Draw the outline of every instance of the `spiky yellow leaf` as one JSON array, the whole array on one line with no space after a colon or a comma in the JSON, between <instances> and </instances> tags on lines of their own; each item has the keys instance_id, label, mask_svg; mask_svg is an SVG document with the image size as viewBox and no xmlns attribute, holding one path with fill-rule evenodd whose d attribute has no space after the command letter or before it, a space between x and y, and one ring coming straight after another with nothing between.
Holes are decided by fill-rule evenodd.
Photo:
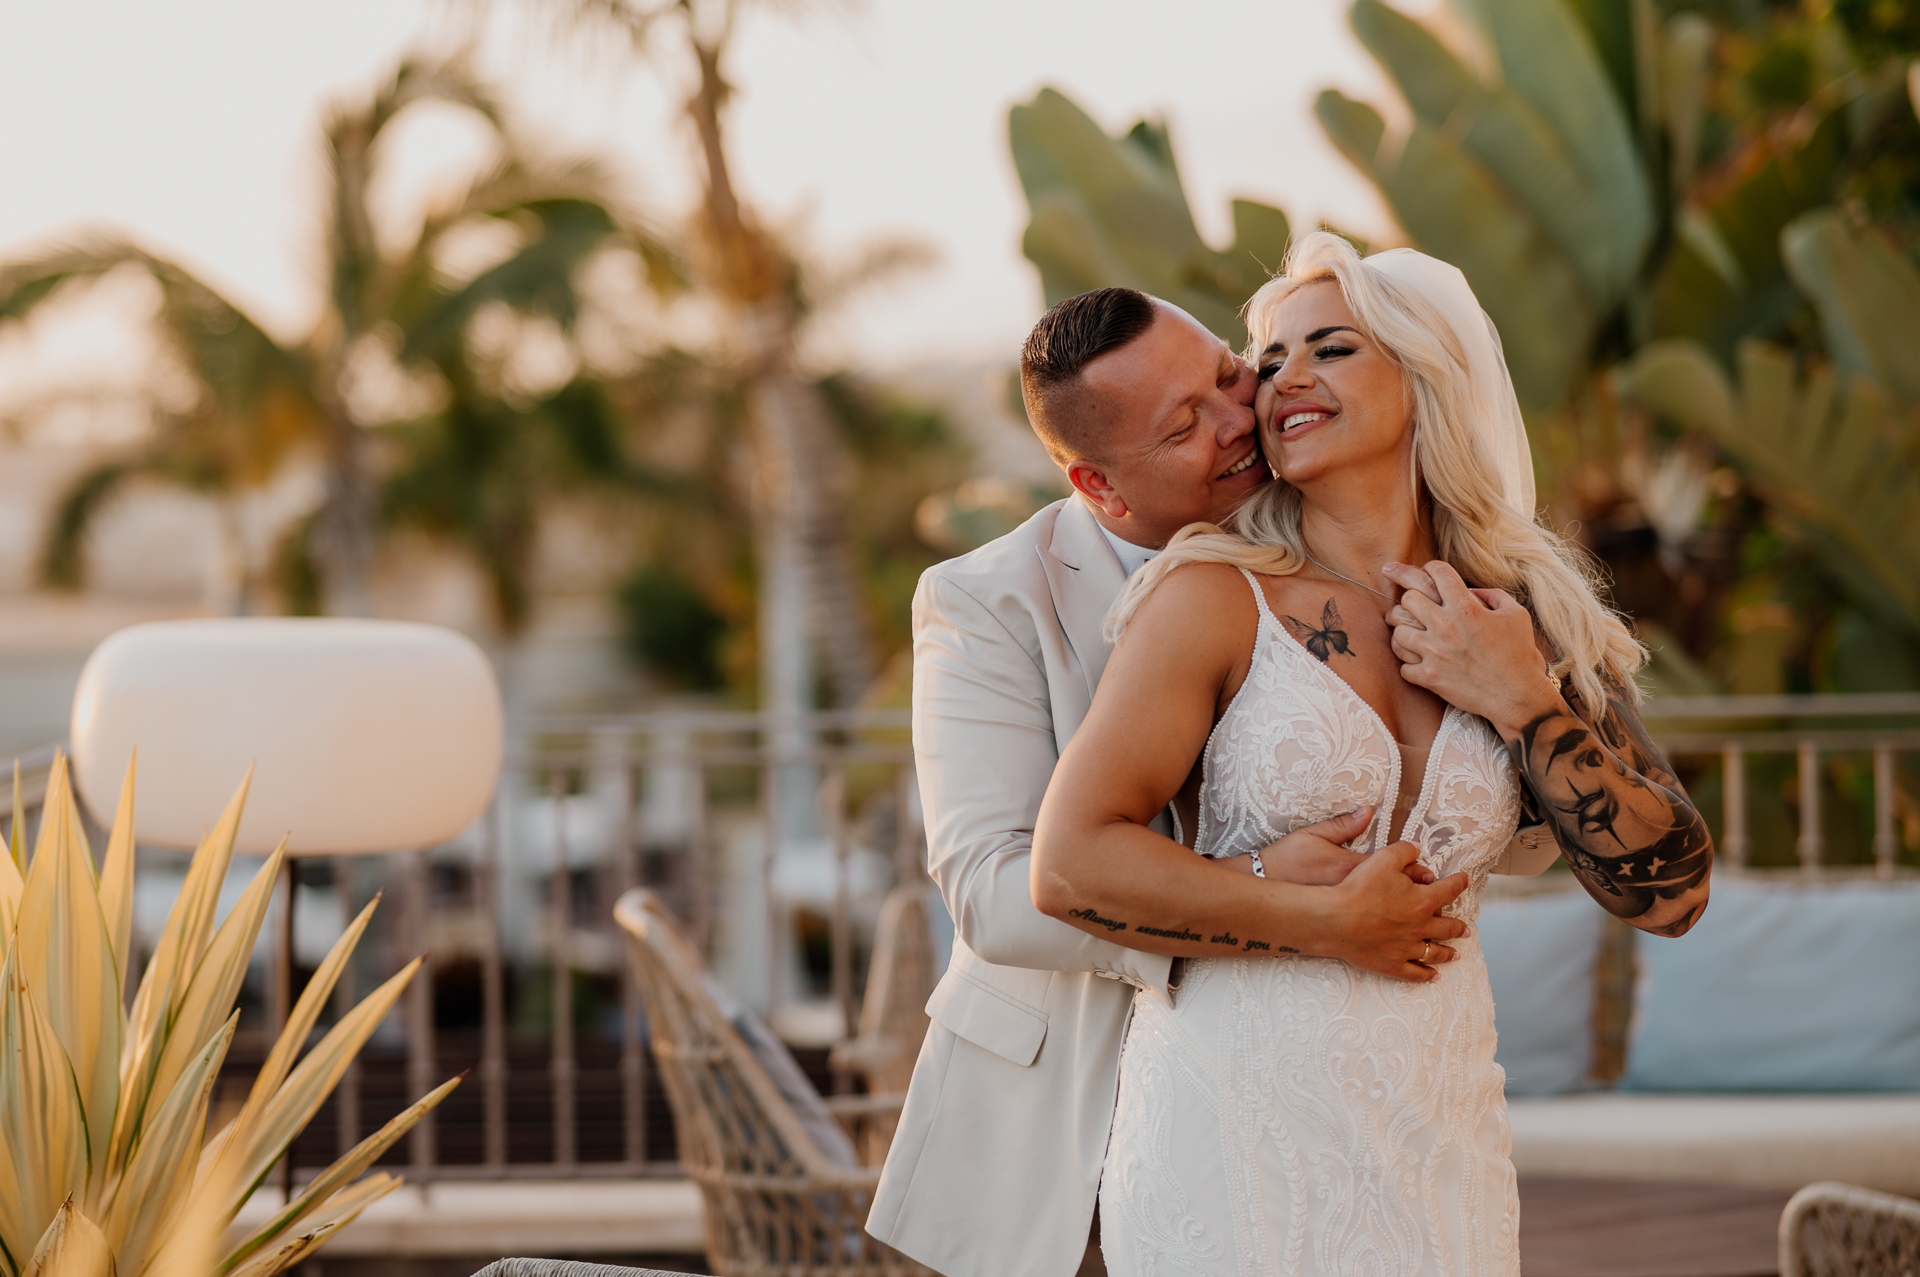
<instances>
[{"instance_id":1,"label":"spiky yellow leaf","mask_svg":"<svg viewBox=\"0 0 1920 1277\"><path fill-rule=\"evenodd\" d=\"M308 1038L379 903L381 897L376 894L334 944L304 989L254 1082L245 1105L228 1126L210 1140L201 1160L201 1179L213 1174L216 1160L225 1158L227 1174L238 1173L230 1149L236 1154L248 1144L247 1132L254 1130Z\"/></svg>"},{"instance_id":2,"label":"spiky yellow leaf","mask_svg":"<svg viewBox=\"0 0 1920 1277\"><path fill-rule=\"evenodd\" d=\"M277 1245L265 1248L231 1273L231 1277L272 1277L296 1264L322 1246L370 1205L399 1187L402 1181L383 1173L369 1177L335 1196L326 1209L308 1220L300 1229Z\"/></svg>"},{"instance_id":3,"label":"spiky yellow leaf","mask_svg":"<svg viewBox=\"0 0 1920 1277\"><path fill-rule=\"evenodd\" d=\"M10 833L9 844L10 857L17 872L24 870L24 804L20 763L16 757L13 767L13 820Z\"/></svg>"},{"instance_id":4,"label":"spiky yellow leaf","mask_svg":"<svg viewBox=\"0 0 1920 1277\"><path fill-rule=\"evenodd\" d=\"M321 1208L327 1206L334 1195L369 1166L462 1082L463 1074L445 1082L383 1126L311 1181L308 1187L233 1249L221 1265L223 1272L243 1262Z\"/></svg>"},{"instance_id":5,"label":"spiky yellow leaf","mask_svg":"<svg viewBox=\"0 0 1920 1277\"><path fill-rule=\"evenodd\" d=\"M193 1184L197 1150L204 1133L209 1097L238 1020L237 1010L194 1058L152 1116L105 1209L104 1228L124 1277L138 1277L177 1223Z\"/></svg>"},{"instance_id":6,"label":"spiky yellow leaf","mask_svg":"<svg viewBox=\"0 0 1920 1277\"><path fill-rule=\"evenodd\" d=\"M260 928L270 906L284 856L284 844L267 858L221 925L175 1011L150 1084L149 1096L168 1095L178 1078L233 1009Z\"/></svg>"},{"instance_id":7,"label":"spiky yellow leaf","mask_svg":"<svg viewBox=\"0 0 1920 1277\"><path fill-rule=\"evenodd\" d=\"M153 1077L165 1044L165 1027L188 987L204 951L220 891L226 876L252 772L250 768L216 828L199 845L139 987L129 1016L120 1077L121 1099L111 1140L108 1175L116 1174L131 1154L145 1111L154 1094Z\"/></svg>"},{"instance_id":8,"label":"spiky yellow leaf","mask_svg":"<svg viewBox=\"0 0 1920 1277\"><path fill-rule=\"evenodd\" d=\"M125 989L130 967L131 929L135 858L134 822L133 818L137 752L129 761L108 843L99 886L100 907L114 951L121 986Z\"/></svg>"},{"instance_id":9,"label":"spiky yellow leaf","mask_svg":"<svg viewBox=\"0 0 1920 1277\"><path fill-rule=\"evenodd\" d=\"M8 1052L4 1068L0 1068L0 1238L16 1270L31 1254L61 1203L85 1189L87 1173L87 1143L73 1071L52 1028L10 953L0 968L0 1040Z\"/></svg>"},{"instance_id":10,"label":"spiky yellow leaf","mask_svg":"<svg viewBox=\"0 0 1920 1277\"><path fill-rule=\"evenodd\" d=\"M236 1179L240 1194L252 1191L331 1092L359 1049L387 1014L423 961L417 957L340 1019L293 1071L268 1104L257 1123L237 1141L231 1155L239 1169ZM237 1198L231 1205L236 1212L241 1201Z\"/></svg>"},{"instance_id":11,"label":"spiky yellow leaf","mask_svg":"<svg viewBox=\"0 0 1920 1277\"><path fill-rule=\"evenodd\" d=\"M119 1093L122 1017L118 970L96 891L91 860L64 760L57 758L45 799L37 850L27 875L15 941L19 968L65 1052L78 1088L93 1184L102 1182Z\"/></svg>"},{"instance_id":12,"label":"spiky yellow leaf","mask_svg":"<svg viewBox=\"0 0 1920 1277\"><path fill-rule=\"evenodd\" d=\"M26 1268L23 1277L113 1277L115 1269L113 1255L101 1230L76 1207L70 1197L60 1209L47 1229Z\"/></svg>"}]
</instances>

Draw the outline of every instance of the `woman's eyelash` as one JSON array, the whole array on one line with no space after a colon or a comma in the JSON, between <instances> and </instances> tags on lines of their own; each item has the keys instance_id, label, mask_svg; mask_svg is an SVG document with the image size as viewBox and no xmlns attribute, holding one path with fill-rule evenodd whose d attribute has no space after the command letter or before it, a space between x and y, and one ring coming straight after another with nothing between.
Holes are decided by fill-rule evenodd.
<instances>
[{"instance_id":1,"label":"woman's eyelash","mask_svg":"<svg viewBox=\"0 0 1920 1277\"><path fill-rule=\"evenodd\" d=\"M1335 358L1353 354L1357 348L1341 345L1328 345L1317 348L1314 353L1317 358ZM1282 364L1271 364L1257 369L1257 379L1261 382L1267 382L1281 370Z\"/></svg>"}]
</instances>

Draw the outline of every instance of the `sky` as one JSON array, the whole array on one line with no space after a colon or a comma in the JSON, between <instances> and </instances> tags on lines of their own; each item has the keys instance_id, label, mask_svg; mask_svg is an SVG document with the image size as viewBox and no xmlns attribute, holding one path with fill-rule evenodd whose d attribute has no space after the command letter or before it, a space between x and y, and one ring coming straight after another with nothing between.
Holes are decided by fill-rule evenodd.
<instances>
[{"instance_id":1,"label":"sky","mask_svg":"<svg viewBox=\"0 0 1920 1277\"><path fill-rule=\"evenodd\" d=\"M749 4L728 71L740 92L728 118L734 174L753 206L831 261L880 236L917 238L937 251L937 265L881 286L829 322L818 342L830 358L874 371L948 363L1009 362L1041 306L1037 275L1018 253L1026 210L1006 147L1006 108L1051 84L1116 133L1146 114L1167 120L1203 235L1224 244L1229 199L1243 195L1283 207L1297 226L1324 219L1380 242L1392 226L1370 189L1326 143L1310 111L1314 94L1331 84L1392 111L1384 79L1348 33L1340 0L825 0L790 18ZM459 0L181 0L162 6L147 0L0 0L0 46L10 54L0 85L0 260L86 225L119 228L201 272L279 337L297 339L318 314L319 127L329 100L366 92L409 48L446 44L465 11ZM695 195L692 142L677 111L687 80L673 52L638 62L611 41L565 43L536 37L507 13L493 21L481 60L530 135L555 148L606 156L641 209L669 224ZM480 155L475 131L450 108L422 107L394 137L396 182L377 196L385 225L401 229L432 192L470 170Z\"/></svg>"}]
</instances>

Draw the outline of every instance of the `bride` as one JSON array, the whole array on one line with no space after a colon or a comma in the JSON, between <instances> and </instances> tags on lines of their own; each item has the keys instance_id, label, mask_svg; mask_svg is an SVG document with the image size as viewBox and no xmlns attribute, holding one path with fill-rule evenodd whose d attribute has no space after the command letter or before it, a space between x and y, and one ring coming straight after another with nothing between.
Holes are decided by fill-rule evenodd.
<instances>
[{"instance_id":1,"label":"bride","mask_svg":"<svg viewBox=\"0 0 1920 1277\"><path fill-rule=\"evenodd\" d=\"M1134 578L1108 622L1120 638L1085 723L1062 755L1039 818L1031 868L1041 910L1088 930L1115 916L1101 892L1171 801L1197 852L1265 870L1260 854L1291 830L1351 810L1370 821L1351 847L1366 854L1403 840L1420 848L1415 872L1467 875L1468 887L1448 912L1472 923L1486 877L1525 823L1553 839L1586 890L1609 912L1652 934L1681 935L1705 909L1712 849L1704 823L1639 722L1633 676L1645 653L1600 600L1577 552L1534 524L1530 454L1495 332L1457 269L1408 249L1361 258L1342 238L1309 234L1246 308L1261 385L1255 405L1263 454L1279 480L1248 501L1225 529L1192 525ZM1114 1277L1166 1274L1517 1275L1518 1208L1487 971L1471 935L1408 952L1400 981L1318 957L1261 958L1286 947L1258 936L1206 936L1222 956L1191 962L1171 1005L1146 992L1136 996L1100 1192L1103 1252ZM1137 947L1190 945L1199 935L1174 917L1129 920Z\"/></svg>"}]
</instances>

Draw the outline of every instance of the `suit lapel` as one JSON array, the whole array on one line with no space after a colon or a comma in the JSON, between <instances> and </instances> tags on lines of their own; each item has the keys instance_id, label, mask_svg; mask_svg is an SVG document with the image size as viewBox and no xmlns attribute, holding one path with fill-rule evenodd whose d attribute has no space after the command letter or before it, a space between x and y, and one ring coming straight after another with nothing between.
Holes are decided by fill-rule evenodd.
<instances>
[{"instance_id":1,"label":"suit lapel","mask_svg":"<svg viewBox=\"0 0 1920 1277\"><path fill-rule=\"evenodd\" d=\"M1050 543L1035 547L1046 574L1058 619L1083 673L1090 702L1110 652L1101 632L1106 613L1125 585L1125 572L1090 511L1078 497L1068 498L1055 521Z\"/></svg>"}]
</instances>

